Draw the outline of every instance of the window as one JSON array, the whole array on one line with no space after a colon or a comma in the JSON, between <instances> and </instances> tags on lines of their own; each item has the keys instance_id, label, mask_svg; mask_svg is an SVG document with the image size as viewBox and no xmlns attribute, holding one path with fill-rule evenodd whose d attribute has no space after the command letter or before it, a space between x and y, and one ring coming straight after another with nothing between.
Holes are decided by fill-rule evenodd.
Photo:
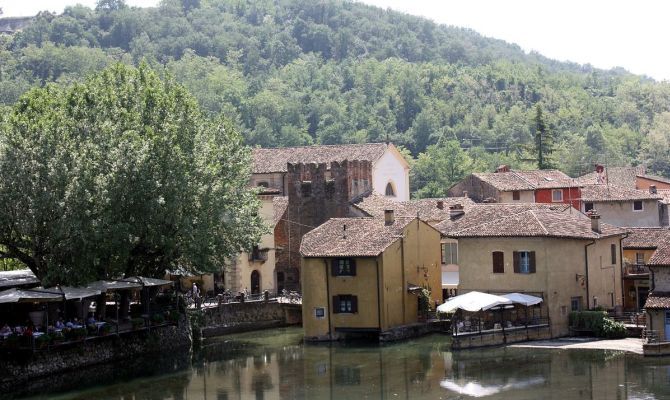
<instances>
[{"instance_id":1,"label":"window","mask_svg":"<svg viewBox=\"0 0 670 400\"><path fill-rule=\"evenodd\" d=\"M634 201L633 204L633 211L643 211L643 202L641 201Z\"/></svg>"},{"instance_id":2,"label":"window","mask_svg":"<svg viewBox=\"0 0 670 400\"><path fill-rule=\"evenodd\" d=\"M458 252L457 243L441 243L441 250L442 264L458 264Z\"/></svg>"},{"instance_id":3,"label":"window","mask_svg":"<svg viewBox=\"0 0 670 400\"><path fill-rule=\"evenodd\" d=\"M301 184L301 193L303 197L311 197L312 188L311 181L302 181Z\"/></svg>"},{"instance_id":4,"label":"window","mask_svg":"<svg viewBox=\"0 0 670 400\"><path fill-rule=\"evenodd\" d=\"M636 264L640 265L644 265L645 263L644 253L636 253Z\"/></svg>"},{"instance_id":5,"label":"window","mask_svg":"<svg viewBox=\"0 0 670 400\"><path fill-rule=\"evenodd\" d=\"M617 262L617 248L616 244L611 244L611 264L616 264Z\"/></svg>"},{"instance_id":6,"label":"window","mask_svg":"<svg viewBox=\"0 0 670 400\"><path fill-rule=\"evenodd\" d=\"M392 183L390 182L388 182L385 189L385 195L387 196L391 196L395 197L395 191Z\"/></svg>"},{"instance_id":7,"label":"window","mask_svg":"<svg viewBox=\"0 0 670 400\"><path fill-rule=\"evenodd\" d=\"M331 269L331 276L356 276L356 269L355 260L350 258L338 258L332 260Z\"/></svg>"},{"instance_id":8,"label":"window","mask_svg":"<svg viewBox=\"0 0 670 400\"><path fill-rule=\"evenodd\" d=\"M520 200L520 191L513 191L512 194L512 199L515 200Z\"/></svg>"},{"instance_id":9,"label":"window","mask_svg":"<svg viewBox=\"0 0 670 400\"><path fill-rule=\"evenodd\" d=\"M257 245L253 246L252 251L248 254L249 258L248 256L249 261L258 261L263 262L267 261L268 257L268 249L261 249L260 249Z\"/></svg>"},{"instance_id":10,"label":"window","mask_svg":"<svg viewBox=\"0 0 670 400\"><path fill-rule=\"evenodd\" d=\"M563 200L563 191L559 189L555 189L553 190L552 191L552 202L562 202Z\"/></svg>"},{"instance_id":11,"label":"window","mask_svg":"<svg viewBox=\"0 0 670 400\"><path fill-rule=\"evenodd\" d=\"M357 313L357 296L349 295L340 295L338 296L333 296L333 307L334 313Z\"/></svg>"},{"instance_id":12,"label":"window","mask_svg":"<svg viewBox=\"0 0 670 400\"><path fill-rule=\"evenodd\" d=\"M535 251L513 251L514 265L514 273L528 274L536 272L535 257Z\"/></svg>"},{"instance_id":13,"label":"window","mask_svg":"<svg viewBox=\"0 0 670 400\"><path fill-rule=\"evenodd\" d=\"M571 300L571 311L581 311L582 309L582 298L581 296L579 297L572 297Z\"/></svg>"},{"instance_id":14,"label":"window","mask_svg":"<svg viewBox=\"0 0 670 400\"><path fill-rule=\"evenodd\" d=\"M259 187L268 188L269 186L268 182L264 181L260 181L262 182L258 182L257 185Z\"/></svg>"},{"instance_id":15,"label":"window","mask_svg":"<svg viewBox=\"0 0 670 400\"><path fill-rule=\"evenodd\" d=\"M504 253L499 251L495 251L492 253L493 265L493 273L504 273Z\"/></svg>"},{"instance_id":16,"label":"window","mask_svg":"<svg viewBox=\"0 0 670 400\"><path fill-rule=\"evenodd\" d=\"M584 211L585 213L590 211L594 209L594 203L590 202L586 202L585 204L584 202Z\"/></svg>"},{"instance_id":17,"label":"window","mask_svg":"<svg viewBox=\"0 0 670 400\"><path fill-rule=\"evenodd\" d=\"M316 307L314 310L314 314L316 319L321 319L325 318L325 308L323 307Z\"/></svg>"}]
</instances>

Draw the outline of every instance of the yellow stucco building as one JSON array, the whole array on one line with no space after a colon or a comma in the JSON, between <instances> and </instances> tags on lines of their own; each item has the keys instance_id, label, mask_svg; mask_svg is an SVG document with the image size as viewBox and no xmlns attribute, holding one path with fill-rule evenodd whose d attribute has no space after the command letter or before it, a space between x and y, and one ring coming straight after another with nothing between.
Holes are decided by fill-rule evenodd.
<instances>
[{"instance_id":1,"label":"yellow stucco building","mask_svg":"<svg viewBox=\"0 0 670 400\"><path fill-rule=\"evenodd\" d=\"M415 217L395 217L393 210L388 210L383 218L333 218L304 236L301 246L302 261L301 276L303 295L303 326L306 340L334 340L351 335L385 335L397 328L418 323L420 316L420 297L422 288L430 289L431 294L427 302L432 306L442 302L440 259L440 233L427 223Z\"/></svg>"}]
</instances>

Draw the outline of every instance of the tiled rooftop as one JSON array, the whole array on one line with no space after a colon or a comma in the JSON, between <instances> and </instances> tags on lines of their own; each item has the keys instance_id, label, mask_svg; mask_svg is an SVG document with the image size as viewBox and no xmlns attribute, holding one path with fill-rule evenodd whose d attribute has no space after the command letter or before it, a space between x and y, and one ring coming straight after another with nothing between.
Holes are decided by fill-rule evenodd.
<instances>
[{"instance_id":1,"label":"tiled rooftop","mask_svg":"<svg viewBox=\"0 0 670 400\"><path fill-rule=\"evenodd\" d=\"M593 185L585 185L581 190L581 200L589 202L618 202L625 201L648 200L659 200L663 198L663 196L658 194L652 194L647 190L640 190L622 187L609 184L595 184Z\"/></svg>"},{"instance_id":2,"label":"tiled rooftop","mask_svg":"<svg viewBox=\"0 0 670 400\"><path fill-rule=\"evenodd\" d=\"M645 309L670 309L670 292L653 292L649 294L649 295L644 306Z\"/></svg>"},{"instance_id":3,"label":"tiled rooftop","mask_svg":"<svg viewBox=\"0 0 670 400\"><path fill-rule=\"evenodd\" d=\"M659 244L656 250L650 258L647 264L654 266L666 266L670 267L670 239L666 238L667 239Z\"/></svg>"},{"instance_id":4,"label":"tiled rooftop","mask_svg":"<svg viewBox=\"0 0 670 400\"><path fill-rule=\"evenodd\" d=\"M512 170L508 172L480 173L472 174L500 191L531 190L546 188L561 188L574 187L578 186L572 178L558 170L532 170L526 171Z\"/></svg>"},{"instance_id":5,"label":"tiled rooftop","mask_svg":"<svg viewBox=\"0 0 670 400\"><path fill-rule=\"evenodd\" d=\"M437 227L447 237L548 237L586 239L593 239L615 235L624 234L625 230L600 222L601 233L596 233L591 228L591 222L588 217L568 207L562 209L549 207L541 208L512 208L507 205L478 205L473 207L459 220L441 222Z\"/></svg>"},{"instance_id":6,"label":"tiled rooftop","mask_svg":"<svg viewBox=\"0 0 670 400\"><path fill-rule=\"evenodd\" d=\"M629 227L625 228L628 232L628 236L622 241L623 249L656 249L661 242L670 239L670 230L667 228L654 227L648 228Z\"/></svg>"},{"instance_id":7,"label":"tiled rooftop","mask_svg":"<svg viewBox=\"0 0 670 400\"><path fill-rule=\"evenodd\" d=\"M640 175L645 175L646 169L642 166L638 166L636 167L609 167L605 168L604 175L608 184L631 189L636 189L636 177ZM598 184L597 177L598 176L596 172L592 172L576 178L578 182L584 184Z\"/></svg>"},{"instance_id":8,"label":"tiled rooftop","mask_svg":"<svg viewBox=\"0 0 670 400\"><path fill-rule=\"evenodd\" d=\"M370 143L364 144L322 145L276 148L253 148L253 173L262 173L287 172L287 163L327 163L335 161L353 160L374 162L382 156L386 150L387 145L383 143Z\"/></svg>"},{"instance_id":9,"label":"tiled rooftop","mask_svg":"<svg viewBox=\"0 0 670 400\"><path fill-rule=\"evenodd\" d=\"M436 225L436 228L444 234L454 231L463 230L467 228L483 224L489 221L507 216L516 214L531 210L538 210L547 209L559 212L567 212L571 207L566 204L525 203L514 204L504 203L493 203L491 204L477 204L470 206L465 214L455 219L448 219Z\"/></svg>"},{"instance_id":10,"label":"tiled rooftop","mask_svg":"<svg viewBox=\"0 0 670 400\"><path fill-rule=\"evenodd\" d=\"M406 226L416 218L396 217L394 223L386 226L384 218L367 218L333 218L303 236L300 248L301 254L305 257L355 257L376 256L380 254L390 245L401 237Z\"/></svg>"},{"instance_id":11,"label":"tiled rooftop","mask_svg":"<svg viewBox=\"0 0 670 400\"><path fill-rule=\"evenodd\" d=\"M402 202L394 201L384 196L375 193L371 193L355 202L354 206L371 216L376 217L384 217L384 210L390 209L394 210L397 216L406 216L415 217L418 215L423 221L440 221L450 218L449 206L459 204L466 210L475 203L469 197L457 197L435 198L411 200ZM441 201L442 206L441 210L438 206Z\"/></svg>"},{"instance_id":12,"label":"tiled rooftop","mask_svg":"<svg viewBox=\"0 0 670 400\"><path fill-rule=\"evenodd\" d=\"M288 206L288 196L277 196L273 198L273 226L276 226L277 224L282 218Z\"/></svg>"}]
</instances>

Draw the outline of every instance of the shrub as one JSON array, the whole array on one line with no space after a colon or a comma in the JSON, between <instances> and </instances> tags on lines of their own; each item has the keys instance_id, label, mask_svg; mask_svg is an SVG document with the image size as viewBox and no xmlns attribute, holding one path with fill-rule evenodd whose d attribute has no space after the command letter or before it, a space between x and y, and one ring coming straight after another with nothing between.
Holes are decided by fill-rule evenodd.
<instances>
[{"instance_id":1,"label":"shrub","mask_svg":"<svg viewBox=\"0 0 670 400\"><path fill-rule=\"evenodd\" d=\"M624 325L613 320L608 317L606 311L581 311L579 312L571 312L569 315L569 323L572 328L578 330L586 330L591 331L596 337L611 338L622 338L626 336L626 330Z\"/></svg>"},{"instance_id":2,"label":"shrub","mask_svg":"<svg viewBox=\"0 0 670 400\"><path fill-rule=\"evenodd\" d=\"M143 318L137 317L139 318L132 318L131 320L132 328L134 329L138 329L144 327L145 323L145 321Z\"/></svg>"},{"instance_id":3,"label":"shrub","mask_svg":"<svg viewBox=\"0 0 670 400\"><path fill-rule=\"evenodd\" d=\"M596 334L599 337L603 337L613 339L623 338L626 337L626 329L623 323L617 322L609 318L604 318L599 330Z\"/></svg>"}]
</instances>

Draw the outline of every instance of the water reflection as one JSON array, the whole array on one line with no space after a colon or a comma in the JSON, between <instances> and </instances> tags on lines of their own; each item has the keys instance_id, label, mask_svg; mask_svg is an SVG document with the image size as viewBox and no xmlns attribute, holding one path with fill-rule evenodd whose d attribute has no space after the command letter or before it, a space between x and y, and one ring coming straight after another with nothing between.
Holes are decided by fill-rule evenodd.
<instances>
[{"instance_id":1,"label":"water reflection","mask_svg":"<svg viewBox=\"0 0 670 400\"><path fill-rule=\"evenodd\" d=\"M300 343L301 333L300 329L281 329L258 333L249 333L232 336L207 343L189 366L180 370L61 395L61 399L240 399L467 399L472 398L505 399L670 399L670 358L645 359L638 356L609 351L580 351L504 348L449 352L445 336L434 336L387 346L358 344L354 345L315 345L304 346Z\"/></svg>"}]
</instances>

